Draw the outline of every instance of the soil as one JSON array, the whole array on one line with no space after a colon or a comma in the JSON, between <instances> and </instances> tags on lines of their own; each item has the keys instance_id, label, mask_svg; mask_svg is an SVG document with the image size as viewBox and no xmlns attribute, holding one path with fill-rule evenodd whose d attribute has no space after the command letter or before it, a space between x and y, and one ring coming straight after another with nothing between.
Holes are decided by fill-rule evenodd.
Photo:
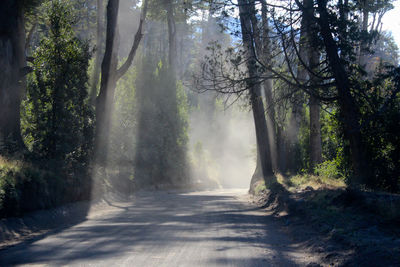
<instances>
[{"instance_id":1,"label":"soil","mask_svg":"<svg viewBox=\"0 0 400 267\"><path fill-rule=\"evenodd\" d=\"M301 242L312 251L321 254L322 265L335 266L400 266L400 195L354 191L342 189L324 189L314 190L310 187L295 193L285 192L274 194L266 190L262 191L259 195L251 197L251 201L266 212L273 215L287 233L297 242Z\"/></svg>"},{"instance_id":2,"label":"soil","mask_svg":"<svg viewBox=\"0 0 400 267\"><path fill-rule=\"evenodd\" d=\"M111 194L104 198L91 201L84 201L67 204L56 208L31 212L26 214L22 217L16 217L0 219L0 250L25 242L32 242L52 233L56 233L86 220L99 217L116 209L112 203L127 200L127 198L123 196L115 194Z\"/></svg>"}]
</instances>

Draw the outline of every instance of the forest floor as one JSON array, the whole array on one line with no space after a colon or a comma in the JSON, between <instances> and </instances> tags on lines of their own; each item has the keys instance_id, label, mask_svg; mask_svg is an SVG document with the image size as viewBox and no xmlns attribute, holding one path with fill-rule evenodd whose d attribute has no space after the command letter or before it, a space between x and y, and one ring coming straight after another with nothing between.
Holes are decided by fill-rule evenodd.
<instances>
[{"instance_id":1,"label":"forest floor","mask_svg":"<svg viewBox=\"0 0 400 267\"><path fill-rule=\"evenodd\" d=\"M296 189L286 187L288 191L277 194L272 194L267 190L261 190L256 196L252 196L252 201L267 213L275 217L282 224L285 231L291 235L296 242L303 242L304 246L315 252L319 252L321 256L321 264L344 266L400 266L400 195L371 192L354 191L341 187L320 185L315 187L308 186Z\"/></svg>"},{"instance_id":2,"label":"forest floor","mask_svg":"<svg viewBox=\"0 0 400 267\"><path fill-rule=\"evenodd\" d=\"M141 192L130 198L123 198L117 195L112 195L94 203L84 202L76 203L50 210L34 212L21 218L9 218L0 221L0 266L41 264L79 266L88 265L117 266L375 266L399 266L400 244L398 225L386 215L381 218L375 213L368 212L365 206L358 202L360 198L352 196L343 189L336 190L326 189L314 190L307 188L283 197L272 197L267 191L261 191L257 197L248 196L245 190L220 190L196 192ZM374 202L380 202L382 197L375 197Z\"/></svg>"}]
</instances>

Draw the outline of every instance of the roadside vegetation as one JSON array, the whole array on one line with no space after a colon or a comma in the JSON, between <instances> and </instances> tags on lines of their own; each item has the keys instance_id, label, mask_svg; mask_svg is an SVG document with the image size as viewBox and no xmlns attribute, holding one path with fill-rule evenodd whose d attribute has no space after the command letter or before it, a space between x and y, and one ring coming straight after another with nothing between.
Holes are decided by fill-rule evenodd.
<instances>
[{"instance_id":1,"label":"roadside vegetation","mask_svg":"<svg viewBox=\"0 0 400 267\"><path fill-rule=\"evenodd\" d=\"M277 193L270 189L261 181L256 185L253 200L258 206L272 213L280 221L295 240L302 242L312 250L323 254L325 263L329 264L357 266L397 266L400 262L400 231L398 227L400 220L400 195L374 191L354 190L347 186L343 177L336 178L314 174L305 174L289 175L285 176L277 174L278 182L286 189ZM319 169L323 166L318 166L315 170ZM374 255L373 259L369 255Z\"/></svg>"},{"instance_id":2,"label":"roadside vegetation","mask_svg":"<svg viewBox=\"0 0 400 267\"><path fill-rule=\"evenodd\" d=\"M328 237L347 240L360 251L368 241L368 236L390 243L398 239L400 176L400 84L399 48L391 34L382 30L382 16L394 7L392 1L285 0L272 2L263 0L211 1L151 0L136 1L126 0L9 0L0 2L0 217L20 216L30 211L55 207L66 203L100 198L111 191L131 196L139 190L183 189L246 186L267 206L308 221ZM397 245L393 245L390 253L396 254Z\"/></svg>"}]
</instances>

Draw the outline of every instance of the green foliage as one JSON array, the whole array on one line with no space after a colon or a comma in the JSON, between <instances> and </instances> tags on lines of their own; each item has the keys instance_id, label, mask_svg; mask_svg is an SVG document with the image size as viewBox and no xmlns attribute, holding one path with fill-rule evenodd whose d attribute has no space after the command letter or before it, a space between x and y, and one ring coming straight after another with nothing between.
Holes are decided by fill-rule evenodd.
<instances>
[{"instance_id":1,"label":"green foliage","mask_svg":"<svg viewBox=\"0 0 400 267\"><path fill-rule=\"evenodd\" d=\"M262 192L267 190L267 188L264 181L259 181L261 182L257 183L256 188L255 186L254 193L255 195L259 195Z\"/></svg>"},{"instance_id":2,"label":"green foliage","mask_svg":"<svg viewBox=\"0 0 400 267\"><path fill-rule=\"evenodd\" d=\"M59 1L55 1L49 4L46 18L49 26L49 36L44 38L34 53L33 73L28 80L27 97L23 104L23 132L28 146L38 158L61 162L60 165L70 165L86 167L88 156L91 150L92 129L93 119L92 111L87 103L87 83L88 79L87 72L90 55L87 43L83 42L76 38L71 27L74 21L71 15L71 7L63 4Z\"/></svg>"},{"instance_id":3,"label":"green foliage","mask_svg":"<svg viewBox=\"0 0 400 267\"><path fill-rule=\"evenodd\" d=\"M303 119L303 120L300 125L299 134L298 138L299 142L294 149L295 155L296 160L297 158L297 162L294 164L297 165L297 170L300 170L304 172L309 169L310 163L310 138L309 115L309 108L305 105L304 108L305 113Z\"/></svg>"},{"instance_id":4,"label":"green foliage","mask_svg":"<svg viewBox=\"0 0 400 267\"><path fill-rule=\"evenodd\" d=\"M136 68L131 67L118 82L116 88L114 98L114 109L112 113L111 127L109 145L107 174L104 181L110 189L125 193L129 193L130 187L132 183L134 170L134 163L136 144L137 116L136 93L135 83L137 78L137 73Z\"/></svg>"},{"instance_id":5,"label":"green foliage","mask_svg":"<svg viewBox=\"0 0 400 267\"><path fill-rule=\"evenodd\" d=\"M34 60L32 64L33 71L28 77L28 82L26 98L22 103L21 116L21 125L24 141L31 152L27 158L27 162L4 160L0 161L0 197L1 201L0 210L2 216L17 215L37 209L49 208L65 203L89 198L91 186L89 171L89 159L92 149L93 124L94 118L90 107L87 102L87 72L90 56L88 44L77 39L72 28L74 21L71 6L67 5L62 1L47 2L43 7L46 11L47 36L43 38L33 54Z\"/></svg>"},{"instance_id":6,"label":"green foliage","mask_svg":"<svg viewBox=\"0 0 400 267\"><path fill-rule=\"evenodd\" d=\"M337 162L334 160L327 160L322 163L317 165L314 170L314 171L317 175L329 178L343 178L343 174L339 171Z\"/></svg>"},{"instance_id":7,"label":"green foliage","mask_svg":"<svg viewBox=\"0 0 400 267\"><path fill-rule=\"evenodd\" d=\"M189 126L189 107L187 95L183 85L181 81L177 81L176 91L177 107L178 111L179 129L180 127L179 134L177 141L178 146L185 148L188 142L189 138L188 130Z\"/></svg>"},{"instance_id":8,"label":"green foliage","mask_svg":"<svg viewBox=\"0 0 400 267\"><path fill-rule=\"evenodd\" d=\"M334 178L322 175L315 175L304 173L306 174L299 174L291 176L285 179L281 179L285 185L286 184L289 188L290 189L303 189L309 187L316 189L329 187L332 188L340 188L345 186L345 181L342 179Z\"/></svg>"},{"instance_id":9,"label":"green foliage","mask_svg":"<svg viewBox=\"0 0 400 267\"><path fill-rule=\"evenodd\" d=\"M112 116L112 127L110 141L110 147L111 159L115 159L118 161L126 162L132 166L134 156L136 127L137 127L137 116L136 93L135 83L137 78L137 72L135 68L130 68L124 76L118 81L114 98L114 108Z\"/></svg>"},{"instance_id":10,"label":"green foliage","mask_svg":"<svg viewBox=\"0 0 400 267\"><path fill-rule=\"evenodd\" d=\"M62 186L63 184L60 176L48 171L42 170L29 163L18 160L10 160L0 157L0 217L13 216L20 215L24 213L38 209L43 209L53 207L60 204L65 200L63 194L64 190Z\"/></svg>"},{"instance_id":11,"label":"green foliage","mask_svg":"<svg viewBox=\"0 0 400 267\"><path fill-rule=\"evenodd\" d=\"M360 105L362 114L361 118L362 132L365 139L365 143L370 160L369 164L374 173L368 182L367 186L395 192L399 191L400 177L400 138L399 134L400 128L400 99L399 95L400 85L400 68L391 68L387 69L382 69L380 74L371 82L366 82L361 85L366 92L365 97L360 101Z\"/></svg>"},{"instance_id":12,"label":"green foliage","mask_svg":"<svg viewBox=\"0 0 400 267\"><path fill-rule=\"evenodd\" d=\"M140 72L141 79L137 80L138 127L137 132L137 144L135 164L135 177L136 183L140 186L153 186L162 183L179 185L186 180L187 176L186 155L186 147L188 140L187 130L188 126L187 117L188 109L187 98L183 88L180 84L175 81L174 75L164 62L149 54L143 62Z\"/></svg>"}]
</instances>

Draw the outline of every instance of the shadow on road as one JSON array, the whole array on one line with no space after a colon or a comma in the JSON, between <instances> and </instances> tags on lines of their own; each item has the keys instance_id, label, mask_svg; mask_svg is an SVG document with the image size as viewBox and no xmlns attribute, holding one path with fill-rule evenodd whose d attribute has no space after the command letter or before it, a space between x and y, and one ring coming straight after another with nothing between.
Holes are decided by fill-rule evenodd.
<instances>
[{"instance_id":1,"label":"shadow on road","mask_svg":"<svg viewBox=\"0 0 400 267\"><path fill-rule=\"evenodd\" d=\"M273 225L272 219L244 202L238 201L234 195L212 194L163 193L162 192L141 194L129 205L123 205L111 213L99 218L89 220L68 229L60 229L38 240L13 247L0 252L0 265L47 263L59 265L84 262L103 262L109 258L119 259L126 257L135 257L138 267L141 260L148 266L153 266L151 260L159 261L158 256L172 257L167 250L175 248L173 261L179 262L179 257L190 257L194 260L199 257L199 265L264 266L277 262L281 265L290 266L299 265L293 259L301 245L290 243Z\"/></svg>"}]
</instances>

